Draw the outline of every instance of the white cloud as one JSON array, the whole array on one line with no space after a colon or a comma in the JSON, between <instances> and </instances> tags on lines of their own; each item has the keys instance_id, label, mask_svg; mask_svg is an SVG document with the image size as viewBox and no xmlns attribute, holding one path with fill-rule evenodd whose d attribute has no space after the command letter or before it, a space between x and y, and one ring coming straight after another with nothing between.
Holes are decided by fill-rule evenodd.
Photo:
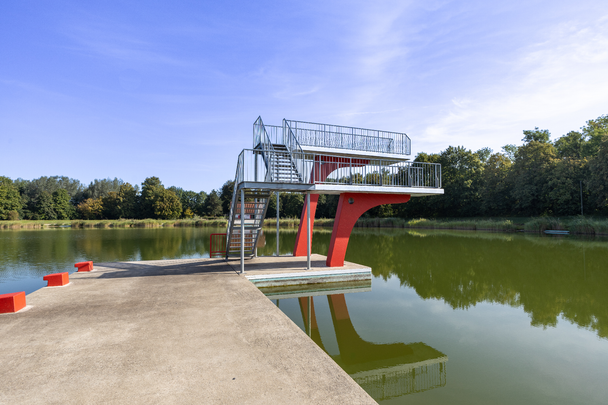
<instances>
[{"instance_id":1,"label":"white cloud","mask_svg":"<svg viewBox=\"0 0 608 405\"><path fill-rule=\"evenodd\" d=\"M442 148L457 144L476 149L486 145L498 150L502 144L520 140L522 130L538 126L549 129L555 139L570 130L575 130L587 120L608 112L608 39L608 29L605 16L590 24L575 24L567 22L548 32L544 41L533 44L521 50L518 58L512 61L501 61L509 64L509 75L495 83L481 82L475 87L452 99L436 122L426 127L422 142Z\"/></svg>"}]
</instances>

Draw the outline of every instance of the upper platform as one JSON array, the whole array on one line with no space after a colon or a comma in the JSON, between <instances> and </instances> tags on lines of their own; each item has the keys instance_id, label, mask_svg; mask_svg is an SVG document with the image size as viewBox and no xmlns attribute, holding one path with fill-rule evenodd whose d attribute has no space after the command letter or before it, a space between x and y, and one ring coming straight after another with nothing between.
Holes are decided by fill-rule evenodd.
<instances>
[{"instance_id":1,"label":"upper platform","mask_svg":"<svg viewBox=\"0 0 608 405\"><path fill-rule=\"evenodd\" d=\"M254 133L253 148L260 148L264 142L260 125L264 127L269 139L272 144L280 144L284 145L297 143L302 151L329 155L374 158L387 158L397 160L408 160L411 153L411 140L406 134L402 133L318 123L290 120L283 119L282 126L264 125L259 118L254 125Z\"/></svg>"},{"instance_id":2,"label":"upper platform","mask_svg":"<svg viewBox=\"0 0 608 405\"><path fill-rule=\"evenodd\" d=\"M289 120L284 119L282 126L265 125L259 116L253 126L253 149L244 149L239 156L234 184L247 189L262 189L307 192L315 194L338 194L348 192L383 194L407 194L418 196L443 194L441 183L441 166L435 163L411 162L407 157L411 152L411 143L407 134Z\"/></svg>"}]
</instances>

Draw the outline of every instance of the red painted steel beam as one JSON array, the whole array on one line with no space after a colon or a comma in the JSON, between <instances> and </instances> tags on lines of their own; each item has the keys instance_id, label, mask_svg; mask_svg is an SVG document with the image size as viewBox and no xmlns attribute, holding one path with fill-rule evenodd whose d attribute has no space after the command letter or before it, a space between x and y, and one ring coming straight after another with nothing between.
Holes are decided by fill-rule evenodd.
<instances>
[{"instance_id":1,"label":"red painted steel beam","mask_svg":"<svg viewBox=\"0 0 608 405\"><path fill-rule=\"evenodd\" d=\"M408 202L411 196L402 194L375 194L353 193L342 193L340 196L326 263L327 267L340 267L344 265L344 260L350 235L355 224L359 217L368 210L378 205L389 204L404 203Z\"/></svg>"},{"instance_id":2,"label":"red painted steel beam","mask_svg":"<svg viewBox=\"0 0 608 405\"><path fill-rule=\"evenodd\" d=\"M329 175L334 171L338 169L351 166L356 167L364 166L370 163L368 159L356 159L340 157L324 156L315 156L314 168L311 174L310 182L315 183L324 182ZM306 240L307 230L306 225L307 205L305 200L302 212L293 253L294 256L307 256L307 245ZM311 210L310 215L311 239L310 243L312 247L312 236L314 225L314 221L319 195L315 194L311 194L310 199Z\"/></svg>"}]
</instances>

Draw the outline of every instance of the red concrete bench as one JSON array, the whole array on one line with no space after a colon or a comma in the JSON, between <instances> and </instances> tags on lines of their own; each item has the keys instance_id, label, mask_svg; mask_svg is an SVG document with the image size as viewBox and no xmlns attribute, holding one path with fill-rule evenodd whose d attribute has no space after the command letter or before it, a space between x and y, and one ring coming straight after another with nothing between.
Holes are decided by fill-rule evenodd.
<instances>
[{"instance_id":1,"label":"red concrete bench","mask_svg":"<svg viewBox=\"0 0 608 405\"><path fill-rule=\"evenodd\" d=\"M80 262L75 264L74 267L78 268L77 272L83 272L92 271L93 269L93 261L88 261L84 262Z\"/></svg>"},{"instance_id":2,"label":"red concrete bench","mask_svg":"<svg viewBox=\"0 0 608 405\"><path fill-rule=\"evenodd\" d=\"M56 273L47 275L43 277L43 280L45 280L48 282L47 287L59 286L63 286L68 284L69 282L69 273L67 272L64 272L60 273Z\"/></svg>"},{"instance_id":3,"label":"red concrete bench","mask_svg":"<svg viewBox=\"0 0 608 405\"><path fill-rule=\"evenodd\" d=\"M19 292L15 293L4 294L0 295L0 313L13 313L18 311L22 309L26 306L26 297L25 292Z\"/></svg>"}]
</instances>

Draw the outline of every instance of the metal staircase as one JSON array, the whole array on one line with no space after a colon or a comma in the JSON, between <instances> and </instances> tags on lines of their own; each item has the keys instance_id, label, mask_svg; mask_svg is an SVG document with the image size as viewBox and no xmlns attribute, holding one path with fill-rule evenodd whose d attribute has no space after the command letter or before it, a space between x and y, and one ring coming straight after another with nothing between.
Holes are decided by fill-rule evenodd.
<instances>
[{"instance_id":1,"label":"metal staircase","mask_svg":"<svg viewBox=\"0 0 608 405\"><path fill-rule=\"evenodd\" d=\"M302 178L297 169L294 161L290 152L286 146L281 144L272 144L273 149L269 151L262 151L267 167L271 182L280 183L285 183L302 182Z\"/></svg>"},{"instance_id":2,"label":"metal staircase","mask_svg":"<svg viewBox=\"0 0 608 405\"><path fill-rule=\"evenodd\" d=\"M268 207L270 196L272 192L267 189L244 189L244 197L241 192L243 179L245 175L245 162L242 154L238 161L226 239L226 260L230 257L240 257L242 244L245 257L253 257L256 253L256 248ZM302 182L302 176L298 171L290 150L286 145L271 142L262 121L259 117L254 126L254 133L257 139L257 145L256 149L263 159L266 172L263 177L266 182L279 183L289 183ZM241 209L242 203L244 210L243 216Z\"/></svg>"},{"instance_id":3,"label":"metal staircase","mask_svg":"<svg viewBox=\"0 0 608 405\"><path fill-rule=\"evenodd\" d=\"M233 196L233 200L229 225L226 248L226 258L231 257L240 257L241 245L241 223L244 222L244 256L251 257L255 255L255 250L266 213L271 192L267 190L246 189L244 194L245 198L244 207L244 215L241 219L241 195L240 190Z\"/></svg>"}]
</instances>

